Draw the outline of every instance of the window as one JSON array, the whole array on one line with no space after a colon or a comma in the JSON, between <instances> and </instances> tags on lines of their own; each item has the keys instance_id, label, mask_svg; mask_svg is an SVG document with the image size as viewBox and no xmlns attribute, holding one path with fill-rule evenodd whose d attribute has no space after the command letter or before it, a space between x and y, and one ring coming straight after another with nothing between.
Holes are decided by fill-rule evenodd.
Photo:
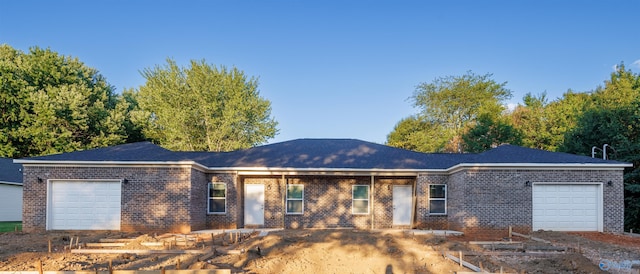
<instances>
[{"instance_id":1,"label":"window","mask_svg":"<svg viewBox=\"0 0 640 274\"><path fill-rule=\"evenodd\" d=\"M304 185L295 184L287 185L287 195L286 199L287 203L287 206L286 210L287 214L302 214L304 207Z\"/></svg>"},{"instance_id":2,"label":"window","mask_svg":"<svg viewBox=\"0 0 640 274\"><path fill-rule=\"evenodd\" d=\"M353 203L352 210L352 214L369 214L369 185L354 185L352 188L352 205Z\"/></svg>"},{"instance_id":3,"label":"window","mask_svg":"<svg viewBox=\"0 0 640 274\"><path fill-rule=\"evenodd\" d=\"M429 214L439 214L443 215L446 214L446 185L429 185Z\"/></svg>"},{"instance_id":4,"label":"window","mask_svg":"<svg viewBox=\"0 0 640 274\"><path fill-rule=\"evenodd\" d=\"M218 214L222 214L226 213L226 183L210 183L208 186L208 213Z\"/></svg>"}]
</instances>

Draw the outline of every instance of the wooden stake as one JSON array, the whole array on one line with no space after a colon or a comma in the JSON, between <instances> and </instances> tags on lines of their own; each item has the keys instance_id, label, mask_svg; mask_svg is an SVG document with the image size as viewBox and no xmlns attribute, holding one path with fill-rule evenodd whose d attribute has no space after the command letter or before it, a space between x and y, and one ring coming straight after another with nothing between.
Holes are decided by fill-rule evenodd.
<instances>
[{"instance_id":1,"label":"wooden stake","mask_svg":"<svg viewBox=\"0 0 640 274\"><path fill-rule=\"evenodd\" d=\"M180 259L178 259L177 262L176 266L176 270L180 270Z\"/></svg>"},{"instance_id":2,"label":"wooden stake","mask_svg":"<svg viewBox=\"0 0 640 274\"><path fill-rule=\"evenodd\" d=\"M109 262L108 266L108 270L109 274L113 274L112 259L110 259Z\"/></svg>"},{"instance_id":3,"label":"wooden stake","mask_svg":"<svg viewBox=\"0 0 640 274\"><path fill-rule=\"evenodd\" d=\"M165 268L164 265L161 269L161 274L165 274Z\"/></svg>"},{"instance_id":4,"label":"wooden stake","mask_svg":"<svg viewBox=\"0 0 640 274\"><path fill-rule=\"evenodd\" d=\"M459 264L461 268L463 265L463 260L462 251L459 251L459 260L460 258Z\"/></svg>"},{"instance_id":5,"label":"wooden stake","mask_svg":"<svg viewBox=\"0 0 640 274\"><path fill-rule=\"evenodd\" d=\"M509 228L508 232L509 231L508 237L511 239L512 237L512 227L510 224Z\"/></svg>"},{"instance_id":6,"label":"wooden stake","mask_svg":"<svg viewBox=\"0 0 640 274\"><path fill-rule=\"evenodd\" d=\"M51 253L52 251L52 243L50 238L48 241L48 253Z\"/></svg>"},{"instance_id":7,"label":"wooden stake","mask_svg":"<svg viewBox=\"0 0 640 274\"><path fill-rule=\"evenodd\" d=\"M38 270L39 274L43 274L43 264L42 260L39 260L38 265Z\"/></svg>"}]
</instances>

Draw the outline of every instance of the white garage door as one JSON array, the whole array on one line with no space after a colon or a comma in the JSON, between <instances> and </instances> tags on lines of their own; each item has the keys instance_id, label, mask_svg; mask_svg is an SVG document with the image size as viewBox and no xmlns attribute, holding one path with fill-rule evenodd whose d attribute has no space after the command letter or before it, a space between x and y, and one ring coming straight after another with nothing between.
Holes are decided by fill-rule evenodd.
<instances>
[{"instance_id":1,"label":"white garage door","mask_svg":"<svg viewBox=\"0 0 640 274\"><path fill-rule=\"evenodd\" d=\"M49 194L48 229L53 230L120 230L121 206L121 185L120 181L51 181L50 185Z\"/></svg>"},{"instance_id":2,"label":"white garage door","mask_svg":"<svg viewBox=\"0 0 640 274\"><path fill-rule=\"evenodd\" d=\"M578 231L602 231L602 205L601 184L533 184L533 230Z\"/></svg>"}]
</instances>

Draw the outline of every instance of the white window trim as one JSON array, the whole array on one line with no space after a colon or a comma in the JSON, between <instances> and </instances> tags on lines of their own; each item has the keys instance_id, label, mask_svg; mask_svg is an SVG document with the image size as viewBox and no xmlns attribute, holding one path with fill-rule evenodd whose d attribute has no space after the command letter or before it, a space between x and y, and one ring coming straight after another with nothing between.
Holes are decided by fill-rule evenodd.
<instances>
[{"instance_id":1,"label":"white window trim","mask_svg":"<svg viewBox=\"0 0 640 274\"><path fill-rule=\"evenodd\" d=\"M447 198L448 196L447 185L443 184L430 184L428 185L429 189L429 195L428 193L429 204L429 215L447 215ZM433 185L444 186L444 198L431 198L431 186ZM431 201L444 201L444 213L436 213L432 212L431 203Z\"/></svg>"},{"instance_id":2,"label":"white window trim","mask_svg":"<svg viewBox=\"0 0 640 274\"><path fill-rule=\"evenodd\" d=\"M352 185L352 214L355 215L366 215L370 214L370 213L371 201L370 203L371 198L370 185ZM358 187L361 186L367 187L367 190L368 194L366 199L358 199L354 198L354 192L356 187ZM366 213L362 213L358 212L359 213L354 212L355 207L353 202L357 200L360 201L367 201L367 211Z\"/></svg>"},{"instance_id":3,"label":"white window trim","mask_svg":"<svg viewBox=\"0 0 640 274\"><path fill-rule=\"evenodd\" d=\"M303 215L304 213L304 199L305 195L304 186L303 184L289 184L287 185L286 196L286 214L291 215ZM288 193L289 193L288 188L290 186L301 186L302 188L302 198L289 198ZM302 201L302 211L300 212L289 212L288 209L288 202L291 201Z\"/></svg>"},{"instance_id":4,"label":"white window trim","mask_svg":"<svg viewBox=\"0 0 640 274\"><path fill-rule=\"evenodd\" d=\"M207 213L213 215L223 215L227 213L227 185L226 183L218 182L213 182L208 184L207 191ZM213 212L209 211L210 209L210 201L215 199L224 199L225 203L224 210L224 212ZM211 186L218 184L224 185L225 189L225 194L224 198L218 197L211 197L210 194Z\"/></svg>"}]
</instances>

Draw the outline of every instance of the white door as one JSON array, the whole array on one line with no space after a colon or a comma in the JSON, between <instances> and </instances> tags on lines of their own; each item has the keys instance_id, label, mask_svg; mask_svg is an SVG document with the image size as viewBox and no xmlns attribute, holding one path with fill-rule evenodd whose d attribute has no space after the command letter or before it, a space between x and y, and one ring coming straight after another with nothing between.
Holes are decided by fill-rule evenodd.
<instances>
[{"instance_id":1,"label":"white door","mask_svg":"<svg viewBox=\"0 0 640 274\"><path fill-rule=\"evenodd\" d=\"M260 184L245 184L245 200L244 204L245 208L244 216L244 221L245 225L263 225L264 223L264 185Z\"/></svg>"},{"instance_id":2,"label":"white door","mask_svg":"<svg viewBox=\"0 0 640 274\"><path fill-rule=\"evenodd\" d=\"M53 230L120 230L121 214L121 184L119 180L117 181L50 181L49 202L47 219L48 223L48 229Z\"/></svg>"},{"instance_id":3,"label":"white door","mask_svg":"<svg viewBox=\"0 0 640 274\"><path fill-rule=\"evenodd\" d=\"M602 231L602 184L533 184L533 209L532 216L533 230L578 231Z\"/></svg>"},{"instance_id":4,"label":"white door","mask_svg":"<svg viewBox=\"0 0 640 274\"><path fill-rule=\"evenodd\" d=\"M398 185L393 185L393 225L411 225L412 205L412 186Z\"/></svg>"}]
</instances>

